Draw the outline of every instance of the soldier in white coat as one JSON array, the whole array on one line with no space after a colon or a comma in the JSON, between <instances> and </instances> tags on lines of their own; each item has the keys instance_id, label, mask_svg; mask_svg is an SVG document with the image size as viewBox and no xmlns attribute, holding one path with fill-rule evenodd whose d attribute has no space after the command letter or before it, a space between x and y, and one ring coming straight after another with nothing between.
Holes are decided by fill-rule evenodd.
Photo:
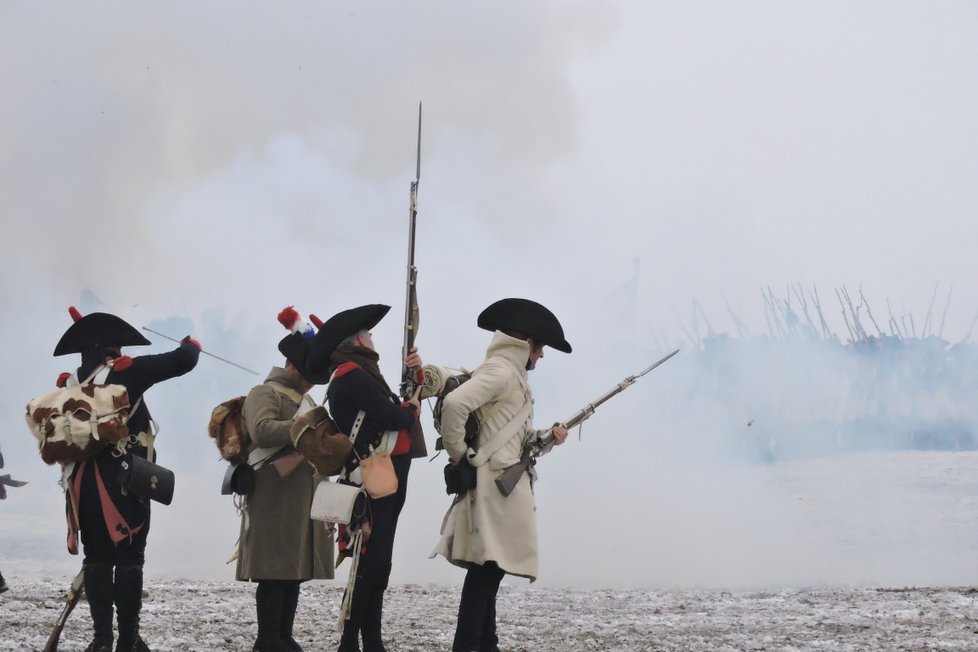
<instances>
[{"instance_id":1,"label":"soldier in white coat","mask_svg":"<svg viewBox=\"0 0 978 652\"><path fill-rule=\"evenodd\" d=\"M443 522L441 538L432 556L442 554L449 562L467 569L459 609L453 651L498 651L496 629L496 595L503 576L509 574L535 580L538 572L538 549L532 472L524 474L508 497L501 494L494 481L508 467L518 462L525 447L538 446L543 453L566 440L567 430L558 425L541 431L533 428L533 397L527 382L527 372L535 368L545 345L570 354L571 348L555 315L542 305L526 299L510 298L494 302L479 315L478 326L494 333L483 363L472 373L472 378L444 397L440 433L452 463L475 467L475 487L457 496ZM465 442L465 422L473 412L481 425L475 441ZM542 445L545 436L553 434L549 445Z\"/></svg>"}]
</instances>

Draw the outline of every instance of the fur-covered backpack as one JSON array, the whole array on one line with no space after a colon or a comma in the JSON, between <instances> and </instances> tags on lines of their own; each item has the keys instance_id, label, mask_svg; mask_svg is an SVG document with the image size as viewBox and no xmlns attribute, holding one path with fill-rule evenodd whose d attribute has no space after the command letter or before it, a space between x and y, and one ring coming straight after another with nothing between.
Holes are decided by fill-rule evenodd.
<instances>
[{"instance_id":1,"label":"fur-covered backpack","mask_svg":"<svg viewBox=\"0 0 978 652\"><path fill-rule=\"evenodd\" d=\"M296 417L290 433L294 446L321 475L327 476L339 473L352 452L352 445L348 437L342 434L323 406L319 406L304 414ZM245 396L239 396L223 402L213 409L208 425L208 433L218 449L220 456L231 464L224 482L224 493L245 493L250 486L248 478L250 474L247 470L251 439L244 427L242 412ZM273 388L280 392L284 391L273 384Z\"/></svg>"},{"instance_id":2,"label":"fur-covered backpack","mask_svg":"<svg viewBox=\"0 0 978 652\"><path fill-rule=\"evenodd\" d=\"M98 367L87 379L80 383L68 381L66 385L32 400L27 404L25 418L28 426L38 442L41 458L47 464L79 462L89 459L105 446L112 445L127 438L129 434L127 423L136 406L131 406L127 390L123 385L93 382L100 373L108 370L109 364Z\"/></svg>"},{"instance_id":3,"label":"fur-covered backpack","mask_svg":"<svg viewBox=\"0 0 978 652\"><path fill-rule=\"evenodd\" d=\"M233 464L243 463L247 460L250 437L243 427L242 418L242 409L246 396L239 396L223 402L213 409L207 428L208 434L218 448L221 458Z\"/></svg>"}]
</instances>

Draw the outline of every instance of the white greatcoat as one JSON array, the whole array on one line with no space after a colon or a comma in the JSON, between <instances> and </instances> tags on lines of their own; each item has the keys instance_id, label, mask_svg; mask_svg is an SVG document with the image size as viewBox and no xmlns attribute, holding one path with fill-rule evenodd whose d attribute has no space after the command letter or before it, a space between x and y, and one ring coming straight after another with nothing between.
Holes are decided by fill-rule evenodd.
<instances>
[{"instance_id":1,"label":"white greatcoat","mask_svg":"<svg viewBox=\"0 0 978 652\"><path fill-rule=\"evenodd\" d=\"M452 563L463 567L493 561L507 573L535 580L538 572L538 549L534 494L530 475L525 472L509 496L503 496L494 482L504 469L518 462L525 445L542 437L548 431L532 429L533 415L532 408L514 435L481 465L477 467L477 486L451 505L443 521L440 540L431 557L441 554ZM469 414L477 410L482 424L478 435L480 449L520 414L528 401L532 406L533 398L526 381L526 365L530 350L527 342L496 331L487 350L486 358L469 380L447 395L443 403L440 432L446 450L453 461L469 454L464 439L465 423Z\"/></svg>"}]
</instances>

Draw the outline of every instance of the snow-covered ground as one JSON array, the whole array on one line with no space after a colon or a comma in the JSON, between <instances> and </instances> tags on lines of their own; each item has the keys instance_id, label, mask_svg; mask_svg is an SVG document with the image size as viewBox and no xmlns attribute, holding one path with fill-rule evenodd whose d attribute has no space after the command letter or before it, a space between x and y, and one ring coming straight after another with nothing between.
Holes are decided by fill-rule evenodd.
<instances>
[{"instance_id":1,"label":"snow-covered ground","mask_svg":"<svg viewBox=\"0 0 978 652\"><path fill-rule=\"evenodd\" d=\"M769 592L598 590L539 589L504 585L499 596L500 648L512 652L622 651L842 650L978 650L978 588L784 590ZM228 582L161 581L147 587L142 628L146 639L157 651L250 651L255 631L252 587ZM387 601L386 638L390 652L450 650L458 592L454 587L403 585L391 588ZM61 608L60 600L67 578L30 579L12 576L12 590L0 597L1 650L40 650ZM308 652L334 650L338 639L335 625L342 589L328 583L310 583L303 586L296 626L297 638ZM90 633L84 602L68 621L60 648L63 652L83 651Z\"/></svg>"},{"instance_id":2,"label":"snow-covered ground","mask_svg":"<svg viewBox=\"0 0 978 652\"><path fill-rule=\"evenodd\" d=\"M696 466L666 463L659 457L620 463L635 484L626 502L613 484L573 482L556 463L546 466L538 494L542 575L537 583L505 579L498 602L501 648L509 651L656 650L978 650L978 452L859 452L757 465L743 462ZM155 512L148 562L143 629L154 650L250 650L256 630L252 586L232 581L233 568L224 563L238 529L233 512L212 500L207 486L182 477L184 495L196 498ZM39 482L17 490L1 508L0 567L12 589L0 596L0 650L40 650L61 608L62 597L82 561L65 553L60 494ZM439 559L428 560L437 525L445 499L438 486L426 487L433 470L419 465L398 537L385 628L390 651L450 650L462 572ZM334 581L304 584L297 622L298 637L308 652L336 649L336 616L347 572L342 565ZM82 603L68 622L60 650L81 652L91 637L86 605ZM587 451L580 445L562 452L570 466ZM30 503L30 487L50 504ZM193 525L180 530L176 518Z\"/></svg>"}]
</instances>

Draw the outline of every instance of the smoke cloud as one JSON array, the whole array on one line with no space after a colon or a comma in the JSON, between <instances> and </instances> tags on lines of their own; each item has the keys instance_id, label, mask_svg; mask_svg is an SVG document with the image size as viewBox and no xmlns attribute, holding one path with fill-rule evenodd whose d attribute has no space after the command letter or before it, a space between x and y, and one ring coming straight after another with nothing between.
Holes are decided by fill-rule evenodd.
<instances>
[{"instance_id":1,"label":"smoke cloud","mask_svg":"<svg viewBox=\"0 0 978 652\"><path fill-rule=\"evenodd\" d=\"M0 299L6 375L0 401L7 418L0 440L10 472L31 482L5 500L0 542L7 560L46 571L76 565L63 551L57 471L41 464L20 418L25 403L78 361L49 356L68 323L67 306L107 311L176 338L192 333L211 352L260 372L279 362L277 312L287 305L324 317L358 304L382 302L394 308L374 332L385 374L398 374L409 183L415 176L418 102L424 104L417 252L422 316L418 342L425 361L472 368L480 362L490 335L474 327L479 310L505 295L538 299L559 315L575 353L550 352L531 376L540 427L562 418L675 347L683 352L600 410L576 438L541 462L538 497L544 581L555 584L738 585L838 582L945 582L973 539L960 496L973 453L906 452L911 445L859 428L812 436L877 413L888 400L902 434L945 414L952 424L973 421L973 388L911 377L867 395L867 370L839 343L761 344L772 333L758 288L819 287L832 331L847 340L832 287L864 288L885 331L885 298L896 316L925 320L935 285L954 292L941 327L948 343L964 341L978 311L973 263L978 96L975 10L961 3L866 2L857 6L579 1L474 5L455 3L186 3L152 7L107 1L76 6L12 1L0 7L0 188ZM223 468L203 429L212 406L247 391L259 378L204 356L194 373L151 389L146 400L161 425L160 458L179 475L175 505L155 511L148 569L172 576L229 577L238 516L218 490ZM415 463L395 561L395 582L460 582L458 570L428 559L446 504L439 460ZM128 353L167 351L172 343L152 335L153 346Z\"/></svg>"}]
</instances>

